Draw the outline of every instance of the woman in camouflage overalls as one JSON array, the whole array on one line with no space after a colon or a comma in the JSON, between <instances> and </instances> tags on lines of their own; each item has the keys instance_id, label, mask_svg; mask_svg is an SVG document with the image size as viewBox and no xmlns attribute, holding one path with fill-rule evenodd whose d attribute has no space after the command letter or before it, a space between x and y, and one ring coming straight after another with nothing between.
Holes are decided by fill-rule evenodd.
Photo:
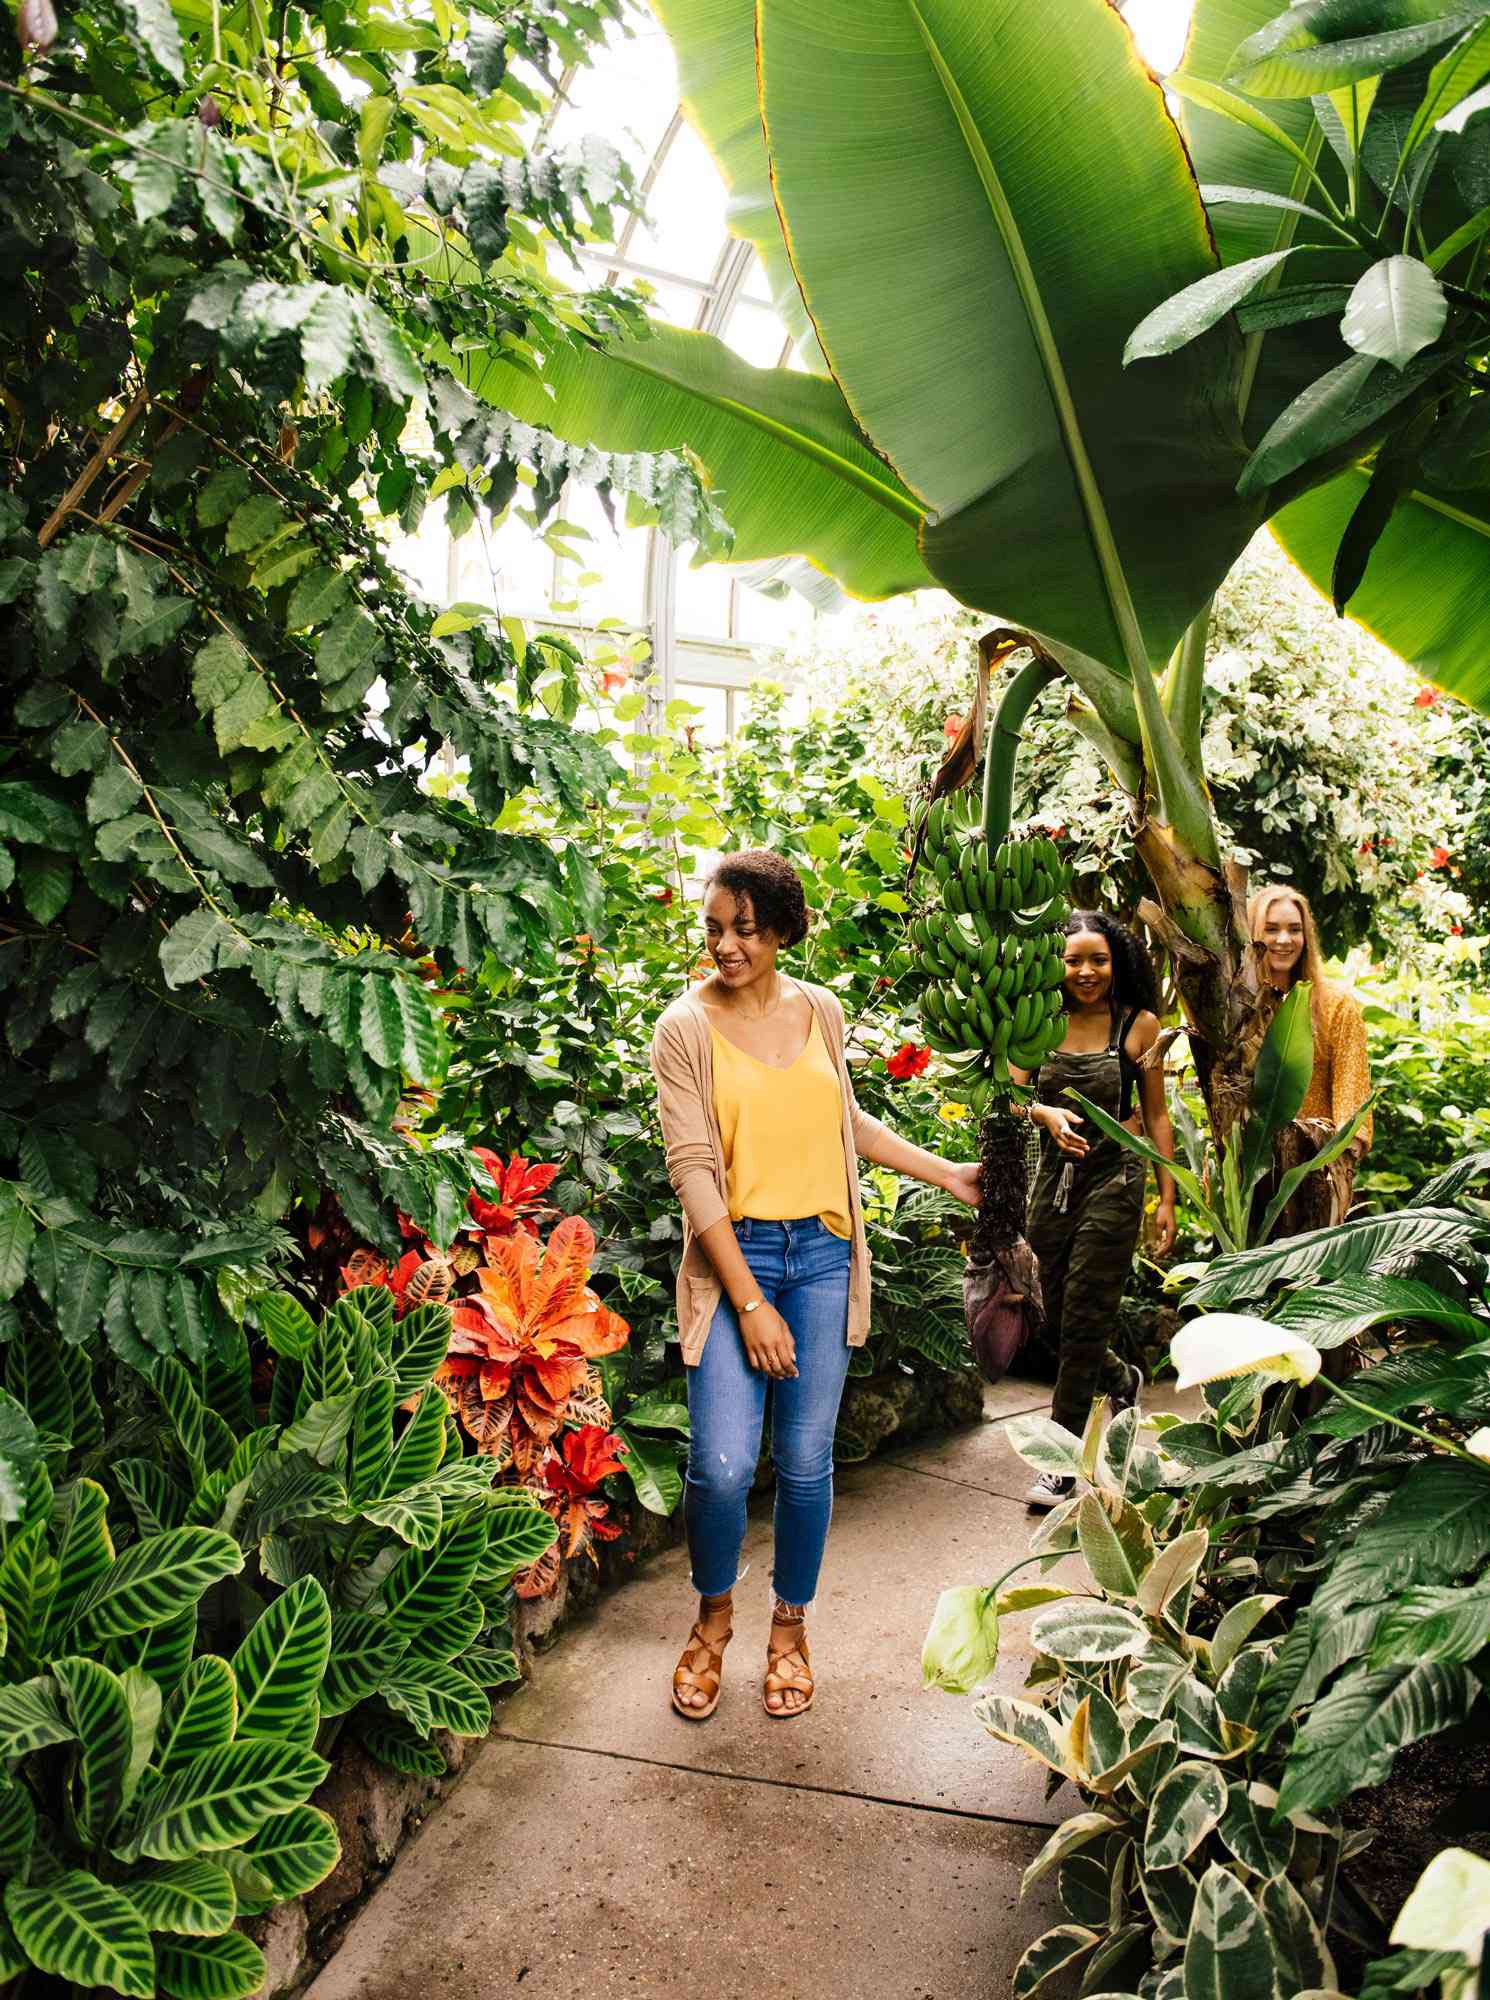
<instances>
[{"instance_id":1,"label":"woman in camouflage overalls","mask_svg":"<svg viewBox=\"0 0 1490 2000\"><path fill-rule=\"evenodd\" d=\"M1082 1137L1083 1120L1072 1092L1081 1094L1172 1159L1173 1141L1161 1070L1139 1067L1158 1034L1154 975L1147 954L1130 932L1101 912L1076 912L1067 923L1064 994L1067 1028L1062 1045L1032 1076L1013 1069L1016 1082L1033 1082L1039 1095L1029 1114L1043 1136L1027 1236L1038 1260L1048 1326L1058 1343L1059 1365L1052 1414L1057 1422L1080 1435L1096 1395L1105 1390L1115 1409L1132 1406L1143 1381L1140 1372L1111 1351L1118 1311L1142 1221L1146 1173L1143 1162L1109 1137ZM1153 1249L1162 1257L1174 1243L1176 1190L1171 1175L1161 1169ZM1031 1506L1052 1507L1072 1491L1072 1479L1042 1473L1029 1493Z\"/></svg>"}]
</instances>

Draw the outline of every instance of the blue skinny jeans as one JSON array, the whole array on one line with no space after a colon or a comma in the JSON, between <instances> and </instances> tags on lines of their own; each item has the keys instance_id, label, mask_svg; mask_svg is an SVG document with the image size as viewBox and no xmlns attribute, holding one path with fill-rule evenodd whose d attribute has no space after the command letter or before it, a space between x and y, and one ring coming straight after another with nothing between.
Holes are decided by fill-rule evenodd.
<instances>
[{"instance_id":1,"label":"blue skinny jeans","mask_svg":"<svg viewBox=\"0 0 1490 2000\"><path fill-rule=\"evenodd\" d=\"M797 1377L777 1382L749 1366L735 1310L726 1298L717 1307L700 1361L687 1373L691 1436L685 1488L685 1519L694 1587L703 1595L723 1595L735 1585L770 1390L772 1459L776 1473L773 1587L780 1602L804 1606L814 1598L832 1509L834 1431L851 1352L846 1341L850 1245L815 1218L785 1222L742 1219L733 1226L763 1296L785 1319L795 1339Z\"/></svg>"}]
</instances>

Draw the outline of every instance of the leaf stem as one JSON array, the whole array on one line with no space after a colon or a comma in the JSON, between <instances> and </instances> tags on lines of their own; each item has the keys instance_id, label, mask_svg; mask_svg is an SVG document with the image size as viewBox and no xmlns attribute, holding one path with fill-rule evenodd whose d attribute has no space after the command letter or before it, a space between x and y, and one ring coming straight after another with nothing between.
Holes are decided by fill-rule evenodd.
<instances>
[{"instance_id":1,"label":"leaf stem","mask_svg":"<svg viewBox=\"0 0 1490 2000\"><path fill-rule=\"evenodd\" d=\"M1390 1424L1439 1450L1444 1451L1478 1467L1490 1477L1490 1465L1451 1441L1428 1432L1393 1413L1384 1411L1352 1395L1322 1374L1315 1379L1331 1393L1357 1410L1370 1416L1376 1421Z\"/></svg>"}]
</instances>

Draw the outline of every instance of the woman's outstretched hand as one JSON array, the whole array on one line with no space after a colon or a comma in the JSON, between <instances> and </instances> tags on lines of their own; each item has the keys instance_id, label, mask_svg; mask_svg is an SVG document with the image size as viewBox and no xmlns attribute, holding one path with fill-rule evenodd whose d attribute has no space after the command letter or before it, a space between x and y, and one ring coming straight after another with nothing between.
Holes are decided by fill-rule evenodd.
<instances>
[{"instance_id":1,"label":"woman's outstretched hand","mask_svg":"<svg viewBox=\"0 0 1490 2000\"><path fill-rule=\"evenodd\" d=\"M977 1209L981 1205L982 1197L980 1165L976 1162L955 1163L949 1167L949 1177L946 1183L946 1191L969 1206Z\"/></svg>"}]
</instances>

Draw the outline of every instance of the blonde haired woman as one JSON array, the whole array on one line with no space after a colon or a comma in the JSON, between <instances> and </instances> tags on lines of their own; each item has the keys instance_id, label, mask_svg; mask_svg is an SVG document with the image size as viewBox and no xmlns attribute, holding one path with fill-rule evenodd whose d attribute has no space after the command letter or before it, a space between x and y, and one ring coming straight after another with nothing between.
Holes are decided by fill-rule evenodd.
<instances>
[{"instance_id":1,"label":"blonde haired woman","mask_svg":"<svg viewBox=\"0 0 1490 2000\"><path fill-rule=\"evenodd\" d=\"M1314 918L1306 896L1287 885L1264 885L1254 892L1248 904L1248 929L1259 955L1260 977L1284 994L1301 978L1310 984L1314 1054L1313 1073L1298 1119L1316 1148L1333 1131L1348 1121L1371 1094L1364 1021L1359 1005L1346 987L1325 978ZM1371 1144L1372 1122L1368 1115L1347 1150L1328 1172L1333 1196L1330 1214L1312 1216L1301 1226L1342 1219L1350 1206L1358 1164Z\"/></svg>"}]
</instances>

